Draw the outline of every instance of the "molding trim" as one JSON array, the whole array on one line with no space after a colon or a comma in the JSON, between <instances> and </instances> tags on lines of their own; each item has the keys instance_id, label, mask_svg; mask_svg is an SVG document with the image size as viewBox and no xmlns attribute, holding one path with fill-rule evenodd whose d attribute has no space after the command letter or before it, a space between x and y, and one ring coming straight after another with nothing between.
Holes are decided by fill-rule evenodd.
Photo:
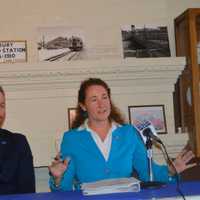
<instances>
[{"instance_id":1,"label":"molding trim","mask_svg":"<svg viewBox=\"0 0 200 200\"><path fill-rule=\"evenodd\" d=\"M4 64L0 67L0 83L5 89L10 99L21 98L35 98L39 97L44 98L48 97L69 96L74 96L82 80L91 77L99 77L106 81L113 89L113 94L118 93L119 89L123 94L132 92L137 93L166 92L173 92L175 83L185 66L185 58L181 57L171 57L169 58L133 58L112 60L78 61L63 63L58 62L50 63L42 63Z\"/></svg>"}]
</instances>

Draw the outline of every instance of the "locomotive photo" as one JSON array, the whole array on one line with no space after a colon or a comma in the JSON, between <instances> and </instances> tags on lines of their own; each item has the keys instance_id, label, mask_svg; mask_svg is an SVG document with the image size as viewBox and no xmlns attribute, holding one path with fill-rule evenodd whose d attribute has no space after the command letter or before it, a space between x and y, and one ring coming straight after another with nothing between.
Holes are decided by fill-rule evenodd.
<instances>
[{"instance_id":1,"label":"locomotive photo","mask_svg":"<svg viewBox=\"0 0 200 200\"><path fill-rule=\"evenodd\" d=\"M38 40L38 50L39 60L42 61L51 61L49 62L58 61L64 61L62 62L73 60L77 60L84 59L85 54L86 56L85 49L85 43L83 31L79 28L59 27L48 27L46 28L39 28L38 31L39 35Z\"/></svg>"}]
</instances>

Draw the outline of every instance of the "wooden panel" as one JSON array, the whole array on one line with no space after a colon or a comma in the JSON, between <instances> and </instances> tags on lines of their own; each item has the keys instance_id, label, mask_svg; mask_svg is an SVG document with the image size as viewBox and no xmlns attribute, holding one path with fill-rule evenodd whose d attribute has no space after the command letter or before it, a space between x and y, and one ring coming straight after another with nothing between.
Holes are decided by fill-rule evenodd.
<instances>
[{"instance_id":1,"label":"wooden panel","mask_svg":"<svg viewBox=\"0 0 200 200\"><path fill-rule=\"evenodd\" d=\"M180 78L179 83L179 91L180 113L181 125L184 131L188 130L191 145L196 153L197 156L200 157L200 91L199 87L200 79L200 73L197 56L197 45L200 40L200 9L189 9L175 19L176 48L177 56L186 56L187 61L187 65Z\"/></svg>"}]
</instances>

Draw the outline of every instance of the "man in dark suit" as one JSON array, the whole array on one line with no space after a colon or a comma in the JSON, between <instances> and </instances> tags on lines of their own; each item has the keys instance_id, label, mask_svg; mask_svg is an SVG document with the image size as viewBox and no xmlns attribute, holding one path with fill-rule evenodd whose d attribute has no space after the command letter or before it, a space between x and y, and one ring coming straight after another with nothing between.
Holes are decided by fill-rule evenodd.
<instances>
[{"instance_id":1,"label":"man in dark suit","mask_svg":"<svg viewBox=\"0 0 200 200\"><path fill-rule=\"evenodd\" d=\"M0 85L0 194L8 194L27 193L31 193L35 192L35 178L33 164L33 159L30 147L26 138L24 135L11 132L2 128L4 122L6 117L6 106L5 93L2 87Z\"/></svg>"}]
</instances>

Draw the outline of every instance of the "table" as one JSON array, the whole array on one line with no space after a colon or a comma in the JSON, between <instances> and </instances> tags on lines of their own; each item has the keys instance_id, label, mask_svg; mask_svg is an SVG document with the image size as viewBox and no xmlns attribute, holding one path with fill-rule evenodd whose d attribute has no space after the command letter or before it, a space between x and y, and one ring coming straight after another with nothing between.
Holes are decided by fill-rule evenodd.
<instances>
[{"instance_id":1,"label":"table","mask_svg":"<svg viewBox=\"0 0 200 200\"><path fill-rule=\"evenodd\" d=\"M167 200L170 199L177 200L182 199L176 190L176 185L174 184L168 184L168 185L161 187L163 188L155 189L144 189L139 192L135 193L134 192L126 193L111 194L103 195L87 196L83 196L81 192L80 191L68 192L53 192L41 193L30 194L8 195L4 195L0 196L0 200L157 200L165 198L163 199ZM200 181L196 181L198 182L189 182L181 183L181 190L184 194L184 195L189 197L185 199L190 199L195 200L200 199Z\"/></svg>"}]
</instances>

